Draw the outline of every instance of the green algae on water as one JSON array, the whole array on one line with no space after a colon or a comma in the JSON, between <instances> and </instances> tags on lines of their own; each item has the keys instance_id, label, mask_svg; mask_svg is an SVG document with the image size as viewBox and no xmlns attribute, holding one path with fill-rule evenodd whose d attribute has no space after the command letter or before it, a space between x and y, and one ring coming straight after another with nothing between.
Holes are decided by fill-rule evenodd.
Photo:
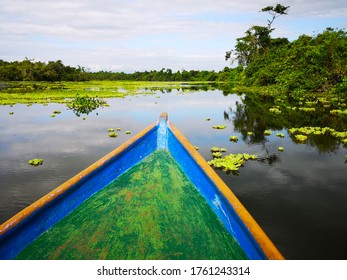
<instances>
[{"instance_id":1,"label":"green algae on water","mask_svg":"<svg viewBox=\"0 0 347 280\"><path fill-rule=\"evenodd\" d=\"M155 260L168 260L181 259L194 260L227 259L248 259L244 252L194 186L186 176L172 157L167 151L156 151L83 203L76 209L40 236L23 250L16 258L21 259L70 259Z\"/></svg>"}]
</instances>

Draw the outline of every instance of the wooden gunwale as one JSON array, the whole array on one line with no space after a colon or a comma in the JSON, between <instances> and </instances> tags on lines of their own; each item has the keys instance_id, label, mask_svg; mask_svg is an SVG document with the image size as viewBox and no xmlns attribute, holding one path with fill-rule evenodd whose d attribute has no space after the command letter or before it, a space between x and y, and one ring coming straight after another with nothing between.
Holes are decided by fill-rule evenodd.
<instances>
[{"instance_id":1,"label":"wooden gunwale","mask_svg":"<svg viewBox=\"0 0 347 280\"><path fill-rule=\"evenodd\" d=\"M214 183L219 190L233 207L235 211L246 226L254 238L261 248L268 259L272 259L283 260L284 257L279 251L270 239L242 204L236 196L218 175L207 163L203 157L196 150L185 136L170 122L168 122L171 130L175 136L181 143L184 147L190 154L196 162L203 170L207 175Z\"/></svg>"}]
</instances>

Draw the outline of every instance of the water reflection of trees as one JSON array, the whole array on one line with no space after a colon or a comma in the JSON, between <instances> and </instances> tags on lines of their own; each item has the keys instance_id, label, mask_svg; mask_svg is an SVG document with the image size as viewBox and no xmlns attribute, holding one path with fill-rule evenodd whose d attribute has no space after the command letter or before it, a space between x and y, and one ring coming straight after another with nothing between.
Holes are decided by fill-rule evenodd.
<instances>
[{"instance_id":1,"label":"water reflection of trees","mask_svg":"<svg viewBox=\"0 0 347 280\"><path fill-rule=\"evenodd\" d=\"M108 106L106 102L103 100L98 98L83 96L76 96L76 98L72 99L68 104L67 102L67 107L72 110L75 114L75 115L79 117L84 114L88 115L90 113L100 107L107 106Z\"/></svg>"},{"instance_id":2,"label":"water reflection of trees","mask_svg":"<svg viewBox=\"0 0 347 280\"><path fill-rule=\"evenodd\" d=\"M224 119L228 121L232 120L235 131L241 133L243 140L253 143L265 144L267 140L264 134L264 130L279 130L288 129L294 127L304 127L308 126L319 127L326 127L328 126L337 130L344 130L344 123L329 113L329 109L319 108L313 113L300 111L301 110L282 110L281 114L275 114L270 112L269 110L274 104L274 99L247 95L242 99L242 103L236 101L236 110L232 116L231 111L224 111ZM317 148L319 152L332 152L338 150L340 144L338 140L330 135L311 135L306 143ZM254 132L250 138L247 134L247 132ZM288 107L297 106L297 104L289 104ZM294 136L291 136L292 141L295 142Z\"/></svg>"}]
</instances>

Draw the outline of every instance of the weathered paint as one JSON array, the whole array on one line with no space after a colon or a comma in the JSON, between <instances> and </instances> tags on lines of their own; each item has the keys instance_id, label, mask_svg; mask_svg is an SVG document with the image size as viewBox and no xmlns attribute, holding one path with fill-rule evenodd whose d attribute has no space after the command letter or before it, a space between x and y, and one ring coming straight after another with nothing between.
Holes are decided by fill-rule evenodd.
<instances>
[{"instance_id":1,"label":"weathered paint","mask_svg":"<svg viewBox=\"0 0 347 280\"><path fill-rule=\"evenodd\" d=\"M77 207L85 200L104 187L117 177L136 164L156 149L157 129L157 124L155 123L96 162L66 182L26 208L0 226L0 259L11 259L36 238Z\"/></svg>"},{"instance_id":2,"label":"weathered paint","mask_svg":"<svg viewBox=\"0 0 347 280\"><path fill-rule=\"evenodd\" d=\"M162 147L162 141L158 142L158 124L154 124L100 160L18 214L0 226L0 259L11 259L36 238L64 217L92 195L104 187L127 170L132 167L159 147L164 148L166 144ZM251 259L282 259L283 257L236 197L181 133L170 123L169 128L162 127L167 136L163 138L168 144L168 148L183 170L201 193L229 231L236 239ZM167 115L162 113L161 118L160 124L167 123Z\"/></svg>"},{"instance_id":3,"label":"weathered paint","mask_svg":"<svg viewBox=\"0 0 347 280\"><path fill-rule=\"evenodd\" d=\"M230 234L167 150L158 149L85 202L30 244L18 255L15 259L246 259L246 255L240 246Z\"/></svg>"},{"instance_id":4,"label":"weathered paint","mask_svg":"<svg viewBox=\"0 0 347 280\"><path fill-rule=\"evenodd\" d=\"M273 243L229 188L217 174L206 162L203 158L190 143L184 135L171 123L169 123L170 131L175 137L169 137L169 148L170 152L186 174L206 200L215 211L231 234L235 237L247 253L249 258L254 259L284 259L283 255L281 254Z\"/></svg>"}]
</instances>

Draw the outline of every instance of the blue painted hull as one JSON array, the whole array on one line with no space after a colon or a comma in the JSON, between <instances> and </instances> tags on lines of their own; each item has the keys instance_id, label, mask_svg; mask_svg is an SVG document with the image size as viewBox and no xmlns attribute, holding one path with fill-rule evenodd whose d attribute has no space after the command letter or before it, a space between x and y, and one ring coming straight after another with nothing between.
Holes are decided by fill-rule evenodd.
<instances>
[{"instance_id":1,"label":"blue painted hull","mask_svg":"<svg viewBox=\"0 0 347 280\"><path fill-rule=\"evenodd\" d=\"M40 235L76 208L87 199L138 163L147 156L157 149L168 149L177 162L223 223L226 228L241 246L250 259L268 259L269 257L261 247L233 207L220 190L214 181L197 162L191 152L187 150L186 143L178 138L164 116L157 124L153 125L142 135L134 140L124 148L106 156L97 163L97 167L90 172L81 174L69 186L64 192L54 195L53 199L28 214L18 222L14 219L2 225L2 229L0 237L0 259L12 259L29 244Z\"/></svg>"}]
</instances>

